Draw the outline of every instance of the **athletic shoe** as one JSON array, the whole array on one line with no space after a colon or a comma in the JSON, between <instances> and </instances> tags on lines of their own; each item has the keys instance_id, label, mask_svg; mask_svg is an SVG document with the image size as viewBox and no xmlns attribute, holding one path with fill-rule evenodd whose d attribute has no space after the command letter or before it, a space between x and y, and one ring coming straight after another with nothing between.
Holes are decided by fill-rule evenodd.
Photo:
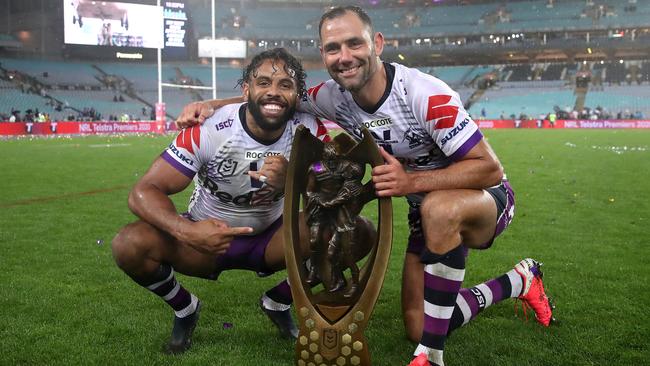
<instances>
[{"instance_id":1,"label":"athletic shoe","mask_svg":"<svg viewBox=\"0 0 650 366\"><path fill-rule=\"evenodd\" d=\"M434 364L429 361L427 357L426 353L422 352L418 356L414 358L408 366L434 366Z\"/></svg>"},{"instance_id":2,"label":"athletic shoe","mask_svg":"<svg viewBox=\"0 0 650 366\"><path fill-rule=\"evenodd\" d=\"M554 306L546 295L542 279L543 275L541 268L542 264L530 258L527 258L518 263L514 269L522 278L523 282L522 294L517 298L521 300L524 311L527 317L526 308L532 308L535 314L536 320L544 326L548 327L551 322L555 321L552 312Z\"/></svg>"},{"instance_id":3,"label":"athletic shoe","mask_svg":"<svg viewBox=\"0 0 650 366\"><path fill-rule=\"evenodd\" d=\"M194 313L183 318L176 317L174 318L173 327L170 339L164 348L164 352L168 354L179 354L188 350L191 346L191 337L199 319L201 307L201 302L198 300L196 309Z\"/></svg>"},{"instance_id":4,"label":"athletic shoe","mask_svg":"<svg viewBox=\"0 0 650 366\"><path fill-rule=\"evenodd\" d=\"M278 311L266 309L263 304L262 298L259 303L261 309L275 325L277 327L282 338L291 339L297 339L299 332L292 318L290 309L283 311Z\"/></svg>"}]
</instances>

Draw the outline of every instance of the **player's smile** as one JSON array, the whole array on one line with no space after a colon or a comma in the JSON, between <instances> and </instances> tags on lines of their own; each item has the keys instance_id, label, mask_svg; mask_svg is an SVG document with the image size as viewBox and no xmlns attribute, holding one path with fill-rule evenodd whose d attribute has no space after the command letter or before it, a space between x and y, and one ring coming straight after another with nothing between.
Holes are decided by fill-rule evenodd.
<instances>
[{"instance_id":1,"label":"player's smile","mask_svg":"<svg viewBox=\"0 0 650 366\"><path fill-rule=\"evenodd\" d=\"M339 73L342 77L347 78L353 77L357 75L361 66L362 65L358 65L356 66L344 68L339 68Z\"/></svg>"},{"instance_id":2,"label":"player's smile","mask_svg":"<svg viewBox=\"0 0 650 366\"><path fill-rule=\"evenodd\" d=\"M264 115L268 118L277 118L283 115L286 108L286 103L282 103L274 101L264 101L260 103L261 109Z\"/></svg>"},{"instance_id":3,"label":"player's smile","mask_svg":"<svg viewBox=\"0 0 650 366\"><path fill-rule=\"evenodd\" d=\"M256 123L257 127L266 131L280 131L284 129L286 123L295 112L296 104L297 86L292 76L288 74L284 61L265 60L258 68L252 78L252 82L244 84L244 92L248 99L248 109Z\"/></svg>"},{"instance_id":4,"label":"player's smile","mask_svg":"<svg viewBox=\"0 0 650 366\"><path fill-rule=\"evenodd\" d=\"M321 28L321 56L329 74L340 86L354 93L358 92L367 85L377 69L378 57L375 47L375 40L371 28L366 26L356 15L348 13L345 15L324 21Z\"/></svg>"}]
</instances>

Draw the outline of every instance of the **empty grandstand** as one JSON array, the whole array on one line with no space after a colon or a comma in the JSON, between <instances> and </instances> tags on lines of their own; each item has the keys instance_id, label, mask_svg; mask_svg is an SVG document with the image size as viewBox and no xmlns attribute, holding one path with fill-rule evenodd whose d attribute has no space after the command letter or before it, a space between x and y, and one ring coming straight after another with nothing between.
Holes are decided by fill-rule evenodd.
<instances>
[{"instance_id":1,"label":"empty grandstand","mask_svg":"<svg viewBox=\"0 0 650 366\"><path fill-rule=\"evenodd\" d=\"M403 63L444 80L458 92L471 114L478 119L543 119L552 111L566 118L593 117L592 111L614 118L633 118L650 115L650 0L616 1L609 0L449 1L395 1L357 1L373 17L375 30L382 32L387 40L383 60ZM84 27L69 16L63 2L2 0L0 6L8 11L7 24L0 33L0 119L38 119L41 113L49 120L150 120L154 118L159 95L159 82L178 86L161 88L167 121L174 119L186 103L212 98L212 59L198 56L199 40L211 37L211 0L178 0L172 8L165 8L164 17L183 21L165 29L181 35L163 49L161 73L159 81L155 49L117 47L118 37L110 38L113 46L81 45L66 41L66 30ZM263 0L243 1L225 0L215 2L216 38L244 39L248 56L271 47L286 47L303 59L308 70L308 84L316 84L329 78L321 65L318 47L318 24L321 13L326 7L350 2L303 0ZM227 97L241 94L238 84L244 59L220 58L216 67L216 95ZM140 0L127 2L153 6L155 1ZM106 38L98 34L96 42ZM138 20L130 19L133 28Z\"/></svg>"}]
</instances>

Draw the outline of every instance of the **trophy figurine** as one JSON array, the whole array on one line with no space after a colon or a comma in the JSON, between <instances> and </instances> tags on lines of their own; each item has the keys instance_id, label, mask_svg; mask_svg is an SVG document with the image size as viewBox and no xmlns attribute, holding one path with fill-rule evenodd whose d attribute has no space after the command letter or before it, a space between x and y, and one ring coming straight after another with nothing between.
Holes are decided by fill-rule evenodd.
<instances>
[{"instance_id":1,"label":"trophy figurine","mask_svg":"<svg viewBox=\"0 0 650 366\"><path fill-rule=\"evenodd\" d=\"M390 198L376 198L372 182L363 183L366 167L384 164L375 142L367 130L362 130L363 139L357 143L349 135L342 133L328 143L321 142L305 128L299 127L294 138L285 191L284 225L285 253L288 275L297 312L299 333L296 345L295 366L322 365L371 365L367 341L363 334L382 286L392 243L392 211ZM366 203L378 199L378 229L366 218L359 216ZM308 235L300 236L300 201ZM304 263L299 252L308 243L308 260Z\"/></svg>"}]
</instances>

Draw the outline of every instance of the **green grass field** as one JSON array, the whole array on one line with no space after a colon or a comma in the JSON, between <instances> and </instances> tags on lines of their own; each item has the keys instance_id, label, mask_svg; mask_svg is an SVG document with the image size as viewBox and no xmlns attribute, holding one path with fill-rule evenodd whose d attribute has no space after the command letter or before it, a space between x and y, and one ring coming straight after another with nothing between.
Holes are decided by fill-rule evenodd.
<instances>
[{"instance_id":1,"label":"green grass field","mask_svg":"<svg viewBox=\"0 0 650 366\"><path fill-rule=\"evenodd\" d=\"M0 202L0 365L292 365L293 343L276 338L276 330L256 306L260 294L283 278L284 272L262 280L245 271L226 272L215 282L179 276L183 284L202 299L204 307L191 352L171 358L159 352L171 328L172 312L163 302L128 279L113 263L109 242L121 226L135 219L125 204L130 187L173 137L110 137L2 140L0 146L2 186ZM558 323L547 329L514 315L512 299L490 308L447 340L446 365L650 365L650 323L645 306L650 302L649 246L650 204L650 131L594 130L502 130L485 132L501 160L517 194L517 211L514 222L489 251L470 253L465 284L471 286L507 271L522 258L530 256L544 262L546 290L555 300ZM405 339L400 312L401 267L407 234L404 199L394 199L395 218L393 252L384 287L367 330L374 365L407 365L415 346ZM185 209L189 191L173 197L180 211ZM233 323L227 330L223 323Z\"/></svg>"}]
</instances>

